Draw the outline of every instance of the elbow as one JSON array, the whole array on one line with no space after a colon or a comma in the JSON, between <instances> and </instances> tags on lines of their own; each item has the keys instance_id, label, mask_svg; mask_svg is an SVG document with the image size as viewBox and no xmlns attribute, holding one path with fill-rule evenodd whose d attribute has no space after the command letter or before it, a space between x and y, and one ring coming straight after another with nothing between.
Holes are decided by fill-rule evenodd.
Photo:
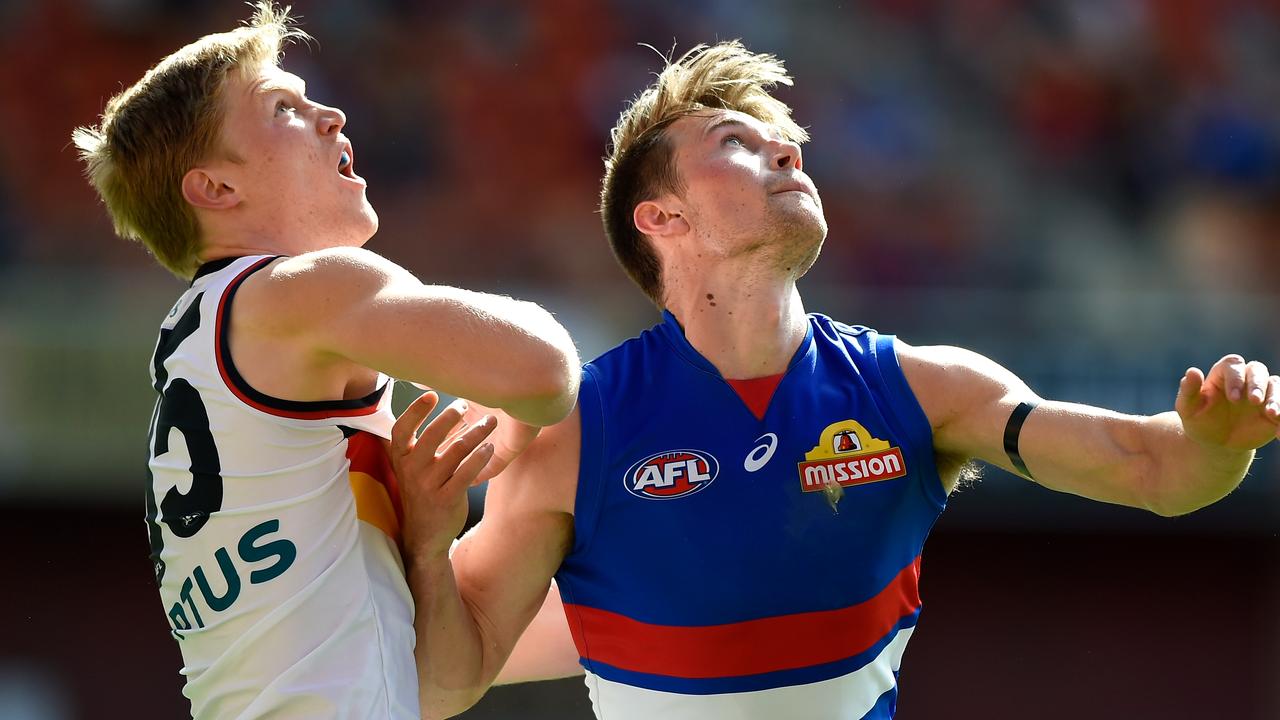
<instances>
[{"instance_id":1,"label":"elbow","mask_svg":"<svg viewBox=\"0 0 1280 720\"><path fill-rule=\"evenodd\" d=\"M461 692L453 691L441 692L443 691L430 692L425 687L420 690L420 709L423 720L443 720L460 715L475 705L483 695L483 691Z\"/></svg>"},{"instance_id":2,"label":"elbow","mask_svg":"<svg viewBox=\"0 0 1280 720\"><path fill-rule=\"evenodd\" d=\"M1141 489L1139 502L1133 503L1138 507L1145 509L1161 517L1171 518L1189 514L1210 504L1218 498L1207 498L1199 494L1190 492L1170 477L1168 472L1160 467L1159 463L1149 459L1138 472L1136 487Z\"/></svg>"},{"instance_id":3,"label":"elbow","mask_svg":"<svg viewBox=\"0 0 1280 720\"><path fill-rule=\"evenodd\" d=\"M544 427L556 424L568 417L576 403L579 373L574 369L546 379L545 383L531 383L524 388L518 399L506 408L507 412L520 421L533 425Z\"/></svg>"},{"instance_id":4,"label":"elbow","mask_svg":"<svg viewBox=\"0 0 1280 720\"><path fill-rule=\"evenodd\" d=\"M474 706L484 695L488 686L480 683L478 677L463 677L457 674L428 676L419 674L419 693L420 709L424 720L432 720L449 718L462 714Z\"/></svg>"},{"instance_id":5,"label":"elbow","mask_svg":"<svg viewBox=\"0 0 1280 720\"><path fill-rule=\"evenodd\" d=\"M1183 514L1163 481L1163 476L1158 462L1148 455L1142 454L1131 460L1126 485L1131 488L1134 496L1127 504L1145 510L1162 517L1172 517Z\"/></svg>"},{"instance_id":6,"label":"elbow","mask_svg":"<svg viewBox=\"0 0 1280 720\"><path fill-rule=\"evenodd\" d=\"M506 368L505 387L489 400L481 399L484 404L500 408L520 422L539 427L554 425L565 419L575 407L580 377L580 369L565 362L557 363L530 362L525 358L526 362L513 363Z\"/></svg>"},{"instance_id":7,"label":"elbow","mask_svg":"<svg viewBox=\"0 0 1280 720\"><path fill-rule=\"evenodd\" d=\"M523 421L542 426L554 424L566 418L575 406L581 374L579 356L570 334L544 310L537 308L545 320L535 330L536 345L524 356L519 375L520 387L515 390L517 402L523 409Z\"/></svg>"},{"instance_id":8,"label":"elbow","mask_svg":"<svg viewBox=\"0 0 1280 720\"><path fill-rule=\"evenodd\" d=\"M1162 517L1171 518L1189 514L1208 506L1222 498L1178 498L1148 505L1150 511Z\"/></svg>"},{"instance_id":9,"label":"elbow","mask_svg":"<svg viewBox=\"0 0 1280 720\"><path fill-rule=\"evenodd\" d=\"M1187 508L1177 505L1160 502L1151 502L1146 505L1147 510L1161 517L1167 518L1171 518L1186 514L1199 508L1197 507Z\"/></svg>"},{"instance_id":10,"label":"elbow","mask_svg":"<svg viewBox=\"0 0 1280 720\"><path fill-rule=\"evenodd\" d=\"M563 332L559 342L552 343L535 374L537 378L533 388L535 398L541 400L547 407L547 413L555 423L567 416L575 404L581 375L579 356L567 332Z\"/></svg>"}]
</instances>

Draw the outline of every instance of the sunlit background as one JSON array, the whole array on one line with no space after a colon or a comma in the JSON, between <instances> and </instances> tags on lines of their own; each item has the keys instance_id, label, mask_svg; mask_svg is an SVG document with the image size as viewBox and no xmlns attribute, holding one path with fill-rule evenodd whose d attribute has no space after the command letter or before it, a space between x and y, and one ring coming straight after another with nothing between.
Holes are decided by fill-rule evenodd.
<instances>
[{"instance_id":1,"label":"sunlit background","mask_svg":"<svg viewBox=\"0 0 1280 720\"><path fill-rule=\"evenodd\" d=\"M813 136L804 160L822 195L831 229L821 260L801 285L808 309L899 335L910 342L958 344L983 352L1020 374L1042 395L1143 414L1170 409L1181 371L1236 351L1280 367L1280 11L1278 0L1013 0L817 2L604 0L295 2L316 43L289 51L284 66L306 78L312 98L341 107L383 229L369 245L427 280L537 299L562 318L587 359L656 322L657 314L614 264L594 210L607 134L619 111L662 64L659 54L732 37L785 59L797 84L779 92ZM167 53L207 32L228 29L250 12L242 3L169 0L0 0L0 548L0 719L173 718L190 711L181 693L180 660L151 578L143 516L145 430L152 403L146 368L160 320L183 288L138 247L115 238L68 145L73 126L95 122L107 98ZM902 667L899 718L933 718L1280 718L1280 452L1272 445L1238 492L1214 507L1173 521L1053 494L990 468L979 486L953 497L924 554L923 618ZM580 680L495 690L467 718L590 718Z\"/></svg>"}]
</instances>

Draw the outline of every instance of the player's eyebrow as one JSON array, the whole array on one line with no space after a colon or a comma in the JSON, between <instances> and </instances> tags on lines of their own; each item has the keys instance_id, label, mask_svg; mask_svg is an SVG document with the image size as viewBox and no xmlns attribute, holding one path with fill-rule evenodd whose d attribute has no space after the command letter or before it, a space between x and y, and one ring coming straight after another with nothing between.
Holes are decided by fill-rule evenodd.
<instances>
[{"instance_id":1,"label":"player's eyebrow","mask_svg":"<svg viewBox=\"0 0 1280 720\"><path fill-rule=\"evenodd\" d=\"M290 92L301 98L306 96L306 82L300 78L290 75L286 75L282 77L274 76L264 77L255 82L250 89L251 93L257 95L263 95L278 91Z\"/></svg>"},{"instance_id":2,"label":"player's eyebrow","mask_svg":"<svg viewBox=\"0 0 1280 720\"><path fill-rule=\"evenodd\" d=\"M740 119L732 116L722 116L714 122L708 124L704 131L703 138L711 135L721 128L732 126L750 130L751 128L744 122Z\"/></svg>"},{"instance_id":3,"label":"player's eyebrow","mask_svg":"<svg viewBox=\"0 0 1280 720\"><path fill-rule=\"evenodd\" d=\"M785 140L785 136L775 126L767 126L767 132L762 132L756 128L739 118L731 115L726 115L708 124L703 133L704 138L725 127L734 127L749 131L754 134L759 134L766 138L781 141Z\"/></svg>"}]
</instances>

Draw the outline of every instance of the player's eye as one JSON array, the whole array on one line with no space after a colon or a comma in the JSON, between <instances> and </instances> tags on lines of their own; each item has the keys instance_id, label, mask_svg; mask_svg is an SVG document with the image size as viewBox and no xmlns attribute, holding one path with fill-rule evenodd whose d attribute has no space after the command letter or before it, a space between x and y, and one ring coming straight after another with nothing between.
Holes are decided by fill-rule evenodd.
<instances>
[{"instance_id":1,"label":"player's eye","mask_svg":"<svg viewBox=\"0 0 1280 720\"><path fill-rule=\"evenodd\" d=\"M281 100L276 103L275 112L278 115L284 112L288 112L295 111L295 108L289 101Z\"/></svg>"},{"instance_id":2,"label":"player's eye","mask_svg":"<svg viewBox=\"0 0 1280 720\"><path fill-rule=\"evenodd\" d=\"M745 144L741 138L741 137L735 134L726 135L723 141L726 144L734 144L738 146L745 146Z\"/></svg>"}]
</instances>

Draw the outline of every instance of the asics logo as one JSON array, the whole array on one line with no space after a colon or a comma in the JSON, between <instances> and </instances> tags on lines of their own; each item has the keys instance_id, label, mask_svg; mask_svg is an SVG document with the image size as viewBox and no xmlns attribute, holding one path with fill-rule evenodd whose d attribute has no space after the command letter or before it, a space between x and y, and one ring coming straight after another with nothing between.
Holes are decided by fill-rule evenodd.
<instances>
[{"instance_id":1,"label":"asics logo","mask_svg":"<svg viewBox=\"0 0 1280 720\"><path fill-rule=\"evenodd\" d=\"M777 447L778 437L773 433L766 433L756 440L757 445L749 452L744 460L743 466L746 471L754 473L763 468L772 458Z\"/></svg>"}]
</instances>

